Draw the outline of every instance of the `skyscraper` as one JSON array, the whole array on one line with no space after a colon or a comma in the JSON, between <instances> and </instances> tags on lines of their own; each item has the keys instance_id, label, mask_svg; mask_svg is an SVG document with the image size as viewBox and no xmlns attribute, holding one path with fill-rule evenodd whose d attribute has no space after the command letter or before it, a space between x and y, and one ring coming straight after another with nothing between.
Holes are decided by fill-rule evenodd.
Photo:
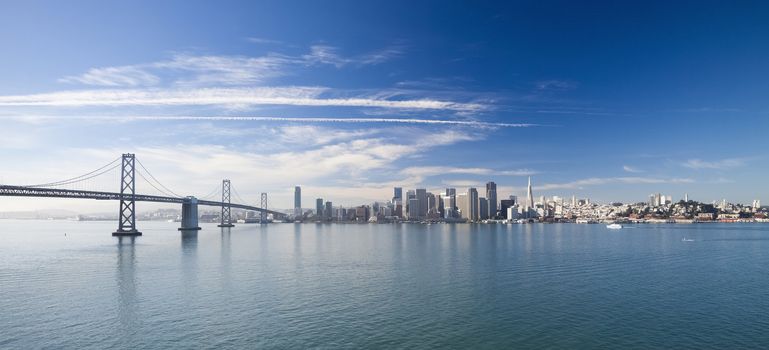
<instances>
[{"instance_id":1,"label":"skyscraper","mask_svg":"<svg viewBox=\"0 0 769 350\"><path fill-rule=\"evenodd\" d=\"M325 201L324 216L325 219L330 221L333 217L333 210L332 203L331 201L327 201L326 203Z\"/></svg>"},{"instance_id":2,"label":"skyscraper","mask_svg":"<svg viewBox=\"0 0 769 350\"><path fill-rule=\"evenodd\" d=\"M295 186L294 199L294 217L298 217L302 215L301 204L301 187L299 186Z\"/></svg>"},{"instance_id":3,"label":"skyscraper","mask_svg":"<svg viewBox=\"0 0 769 350\"><path fill-rule=\"evenodd\" d=\"M317 198L316 201L316 217L319 219L323 219L324 217L324 210L323 199L321 198Z\"/></svg>"},{"instance_id":4,"label":"skyscraper","mask_svg":"<svg viewBox=\"0 0 769 350\"><path fill-rule=\"evenodd\" d=\"M476 188L469 188L467 196L468 206L468 218L473 221L479 221L479 201L478 192Z\"/></svg>"},{"instance_id":5,"label":"skyscraper","mask_svg":"<svg viewBox=\"0 0 769 350\"><path fill-rule=\"evenodd\" d=\"M532 187L531 182L531 178L529 175L528 179L527 196L527 203L528 208L534 208L534 201Z\"/></svg>"},{"instance_id":6,"label":"skyscraper","mask_svg":"<svg viewBox=\"0 0 769 350\"><path fill-rule=\"evenodd\" d=\"M489 218L495 218L497 211L497 191L495 182L487 182L486 185L486 198L488 202L488 209L487 213L483 213Z\"/></svg>"},{"instance_id":7,"label":"skyscraper","mask_svg":"<svg viewBox=\"0 0 769 350\"><path fill-rule=\"evenodd\" d=\"M479 218L480 220L484 220L489 219L489 203L487 199L487 198L480 197L478 203L479 203L478 207L479 209Z\"/></svg>"},{"instance_id":8,"label":"skyscraper","mask_svg":"<svg viewBox=\"0 0 769 350\"><path fill-rule=\"evenodd\" d=\"M402 201L403 197L402 194L402 187L394 187L394 189L393 202L397 204L398 202L396 201Z\"/></svg>"},{"instance_id":9,"label":"skyscraper","mask_svg":"<svg viewBox=\"0 0 769 350\"><path fill-rule=\"evenodd\" d=\"M427 212L428 205L427 200L427 194L426 189L416 189L416 198L418 202L418 214L419 218L423 218L426 216Z\"/></svg>"}]
</instances>

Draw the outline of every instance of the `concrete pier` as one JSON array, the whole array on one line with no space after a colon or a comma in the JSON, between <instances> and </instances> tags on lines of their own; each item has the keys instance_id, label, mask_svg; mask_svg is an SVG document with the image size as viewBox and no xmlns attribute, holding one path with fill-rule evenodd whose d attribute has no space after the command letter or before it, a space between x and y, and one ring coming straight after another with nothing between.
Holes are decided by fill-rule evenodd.
<instances>
[{"instance_id":1,"label":"concrete pier","mask_svg":"<svg viewBox=\"0 0 769 350\"><path fill-rule=\"evenodd\" d=\"M124 231L119 230L112 233L112 236L140 236L143 234L142 233L135 229L130 229L132 230L122 230Z\"/></svg>"},{"instance_id":2,"label":"concrete pier","mask_svg":"<svg viewBox=\"0 0 769 350\"><path fill-rule=\"evenodd\" d=\"M182 231L201 230L199 226L198 217L198 202L197 198L191 196L187 196L183 201L182 206L182 215L181 226L178 230Z\"/></svg>"}]
</instances>

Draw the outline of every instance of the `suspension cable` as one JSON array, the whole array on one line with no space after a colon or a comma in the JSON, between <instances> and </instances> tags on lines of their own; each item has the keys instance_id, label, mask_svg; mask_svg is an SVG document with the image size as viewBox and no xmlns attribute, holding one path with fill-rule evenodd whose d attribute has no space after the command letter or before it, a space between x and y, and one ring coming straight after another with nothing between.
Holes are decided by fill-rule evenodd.
<instances>
[{"instance_id":1,"label":"suspension cable","mask_svg":"<svg viewBox=\"0 0 769 350\"><path fill-rule=\"evenodd\" d=\"M239 201L241 201L242 204L248 204L248 202L243 199L239 194L234 187L234 186L231 185L231 191Z\"/></svg>"},{"instance_id":2,"label":"suspension cable","mask_svg":"<svg viewBox=\"0 0 769 350\"><path fill-rule=\"evenodd\" d=\"M139 164L142 169L144 169L149 176L151 178L161 187L163 188L172 194L176 197L182 197L171 190L156 179L152 174L142 163L137 157L136 160ZM153 185L153 187L158 188ZM147 180L146 177L145 180Z\"/></svg>"},{"instance_id":3,"label":"suspension cable","mask_svg":"<svg viewBox=\"0 0 769 350\"><path fill-rule=\"evenodd\" d=\"M99 168L88 173L75 177L63 180L47 183L33 185L29 185L26 187L49 187L61 185L71 184L80 181L89 179L103 174L114 169L121 164L116 164L112 167L106 170L92 176L86 177L100 171L108 167L117 161L122 159L122 157L118 157L118 158Z\"/></svg>"},{"instance_id":4,"label":"suspension cable","mask_svg":"<svg viewBox=\"0 0 769 350\"><path fill-rule=\"evenodd\" d=\"M221 185L217 185L217 187L212 191L208 194L205 196L200 197L200 199L204 199L211 198L211 196L215 195L221 189Z\"/></svg>"},{"instance_id":5,"label":"suspension cable","mask_svg":"<svg viewBox=\"0 0 769 350\"><path fill-rule=\"evenodd\" d=\"M143 175L141 171L138 171L137 174L143 179L151 186L161 193L162 194L169 197L179 197L178 195L170 194L162 190L156 186L151 182Z\"/></svg>"}]
</instances>

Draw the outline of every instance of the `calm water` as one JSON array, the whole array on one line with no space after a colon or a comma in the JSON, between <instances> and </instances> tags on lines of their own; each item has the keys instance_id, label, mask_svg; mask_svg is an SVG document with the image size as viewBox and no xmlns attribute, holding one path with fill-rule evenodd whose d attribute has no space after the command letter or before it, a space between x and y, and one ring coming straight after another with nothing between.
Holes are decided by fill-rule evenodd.
<instances>
[{"instance_id":1,"label":"calm water","mask_svg":"<svg viewBox=\"0 0 769 350\"><path fill-rule=\"evenodd\" d=\"M116 223L0 220L0 348L293 348L613 348L769 348L769 225L644 225L612 232L601 225L325 225L305 224L243 225L223 230L207 224L198 235L181 235L173 223L138 223L145 235L135 239L110 237ZM682 237L693 238L695 242L681 242Z\"/></svg>"}]
</instances>

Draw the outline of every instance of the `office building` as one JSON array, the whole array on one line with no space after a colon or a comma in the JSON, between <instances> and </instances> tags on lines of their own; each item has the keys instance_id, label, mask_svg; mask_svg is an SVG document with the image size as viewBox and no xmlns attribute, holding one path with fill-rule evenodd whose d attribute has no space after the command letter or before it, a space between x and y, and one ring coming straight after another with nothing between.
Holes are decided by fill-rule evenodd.
<instances>
[{"instance_id":1,"label":"office building","mask_svg":"<svg viewBox=\"0 0 769 350\"><path fill-rule=\"evenodd\" d=\"M323 219L324 217L324 208L323 199L321 198L317 198L316 201L316 217L319 219Z\"/></svg>"},{"instance_id":2,"label":"office building","mask_svg":"<svg viewBox=\"0 0 769 350\"><path fill-rule=\"evenodd\" d=\"M496 217L498 208L497 203L497 187L495 182L487 182L486 185L486 197L488 206L487 213L487 217L492 219Z\"/></svg>"},{"instance_id":3,"label":"office building","mask_svg":"<svg viewBox=\"0 0 769 350\"><path fill-rule=\"evenodd\" d=\"M479 221L479 197L478 192L476 188L469 188L467 194L467 199L468 203L467 204L469 212L468 215L468 219L474 221Z\"/></svg>"},{"instance_id":4,"label":"office building","mask_svg":"<svg viewBox=\"0 0 769 350\"><path fill-rule=\"evenodd\" d=\"M490 218L489 215L490 211L489 210L489 201L485 198L481 197L478 202L479 214L479 219L481 220L485 220Z\"/></svg>"},{"instance_id":5,"label":"office building","mask_svg":"<svg viewBox=\"0 0 769 350\"><path fill-rule=\"evenodd\" d=\"M297 217L301 217L302 215L301 202L301 187L299 186L295 186L294 197L294 216Z\"/></svg>"}]
</instances>

